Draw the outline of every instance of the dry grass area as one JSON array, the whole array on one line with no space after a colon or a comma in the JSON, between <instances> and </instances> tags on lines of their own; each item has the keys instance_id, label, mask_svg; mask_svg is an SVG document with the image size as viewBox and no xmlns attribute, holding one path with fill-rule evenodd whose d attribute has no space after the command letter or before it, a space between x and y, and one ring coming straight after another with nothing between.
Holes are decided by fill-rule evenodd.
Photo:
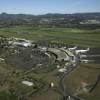
<instances>
[{"instance_id":1,"label":"dry grass area","mask_svg":"<svg viewBox=\"0 0 100 100\"><path fill-rule=\"evenodd\" d=\"M60 97L61 96L57 93L51 90L48 91L44 93L41 93L41 95L33 97L31 100L58 100Z\"/></svg>"},{"instance_id":2,"label":"dry grass area","mask_svg":"<svg viewBox=\"0 0 100 100\"><path fill-rule=\"evenodd\" d=\"M84 91L82 87L83 87L83 83L84 83L88 86L89 86L87 89L87 91L90 90L93 85L96 81L97 77L100 73L100 69L97 69L100 65L93 64L95 65L89 64L91 65L87 64L89 65L80 65L80 67L76 68L78 69L73 72L67 77L66 76L65 83L67 88L72 90L70 90L70 93L76 94L76 92L79 92L78 94L80 95L78 96L85 98L85 100L99 100L100 98L100 81L94 90L90 93ZM80 89L80 92L79 91Z\"/></svg>"}]
</instances>

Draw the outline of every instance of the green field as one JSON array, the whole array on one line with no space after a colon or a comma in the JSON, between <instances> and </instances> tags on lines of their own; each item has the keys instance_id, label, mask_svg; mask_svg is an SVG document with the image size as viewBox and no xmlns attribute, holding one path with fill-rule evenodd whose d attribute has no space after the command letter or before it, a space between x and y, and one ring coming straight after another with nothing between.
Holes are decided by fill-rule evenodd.
<instances>
[{"instance_id":1,"label":"green field","mask_svg":"<svg viewBox=\"0 0 100 100\"><path fill-rule=\"evenodd\" d=\"M19 37L29 39L36 41L45 41L57 43L61 43L72 44L81 46L96 47L100 47L100 29L94 30L84 30L80 29L64 28L39 28L24 26L15 26L17 27L5 28L1 28L0 31L0 35L2 35L8 37Z\"/></svg>"}]
</instances>

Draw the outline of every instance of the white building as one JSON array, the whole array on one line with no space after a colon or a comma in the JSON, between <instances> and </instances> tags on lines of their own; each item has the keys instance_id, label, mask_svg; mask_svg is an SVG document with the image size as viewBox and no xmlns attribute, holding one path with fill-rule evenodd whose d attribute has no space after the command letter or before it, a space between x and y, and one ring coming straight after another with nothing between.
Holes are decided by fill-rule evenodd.
<instances>
[{"instance_id":1,"label":"white building","mask_svg":"<svg viewBox=\"0 0 100 100\"><path fill-rule=\"evenodd\" d=\"M33 82L26 81L22 81L22 84L29 86L33 86L34 85Z\"/></svg>"},{"instance_id":2,"label":"white building","mask_svg":"<svg viewBox=\"0 0 100 100\"><path fill-rule=\"evenodd\" d=\"M59 72L66 72L67 69L66 68L62 68L57 71Z\"/></svg>"}]
</instances>

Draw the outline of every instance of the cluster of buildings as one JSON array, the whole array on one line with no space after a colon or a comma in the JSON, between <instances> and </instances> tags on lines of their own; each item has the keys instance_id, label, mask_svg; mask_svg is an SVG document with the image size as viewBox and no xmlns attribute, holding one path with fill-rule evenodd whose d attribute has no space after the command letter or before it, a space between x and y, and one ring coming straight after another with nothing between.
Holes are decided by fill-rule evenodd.
<instances>
[{"instance_id":1,"label":"cluster of buildings","mask_svg":"<svg viewBox=\"0 0 100 100\"><path fill-rule=\"evenodd\" d=\"M16 44L16 46L29 47L33 45L32 42L32 41L21 38L12 38L14 39L10 39L8 42L9 44L15 46Z\"/></svg>"},{"instance_id":2,"label":"cluster of buildings","mask_svg":"<svg viewBox=\"0 0 100 100\"><path fill-rule=\"evenodd\" d=\"M41 46L36 47L44 53L44 55L48 56L49 59L51 56L50 54L54 55L56 59L56 61L60 62L64 61L62 62L65 62L65 64L62 69L59 64L59 68L57 65L58 72L66 72L67 68L67 67L71 66L75 67L76 66L78 61L82 62L83 63L88 63L88 60L87 59L83 59L87 57L88 56L84 54L89 51L89 48L85 49L79 49L81 50L77 49L77 48L76 46L71 48L63 47L57 48L59 47L52 48L40 45ZM32 42L34 41L24 39L22 38L11 38L9 39L8 40L8 44L12 47L18 46L27 48L28 47L32 47L33 45L33 48L36 44Z\"/></svg>"}]
</instances>

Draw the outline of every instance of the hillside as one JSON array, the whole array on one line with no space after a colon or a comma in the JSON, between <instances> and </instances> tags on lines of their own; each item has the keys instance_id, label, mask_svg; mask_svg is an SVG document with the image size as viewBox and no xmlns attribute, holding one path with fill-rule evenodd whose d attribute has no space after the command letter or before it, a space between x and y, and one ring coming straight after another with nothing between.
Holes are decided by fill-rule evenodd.
<instances>
[{"instance_id":1,"label":"hillside","mask_svg":"<svg viewBox=\"0 0 100 100\"><path fill-rule=\"evenodd\" d=\"M1 14L0 15L0 27L8 27L18 25L31 25L37 27L70 27L74 28L72 27L83 28L98 28L100 25L100 13L83 13L67 14L50 14L40 15L36 15L20 14L11 14L3 13Z\"/></svg>"}]
</instances>

